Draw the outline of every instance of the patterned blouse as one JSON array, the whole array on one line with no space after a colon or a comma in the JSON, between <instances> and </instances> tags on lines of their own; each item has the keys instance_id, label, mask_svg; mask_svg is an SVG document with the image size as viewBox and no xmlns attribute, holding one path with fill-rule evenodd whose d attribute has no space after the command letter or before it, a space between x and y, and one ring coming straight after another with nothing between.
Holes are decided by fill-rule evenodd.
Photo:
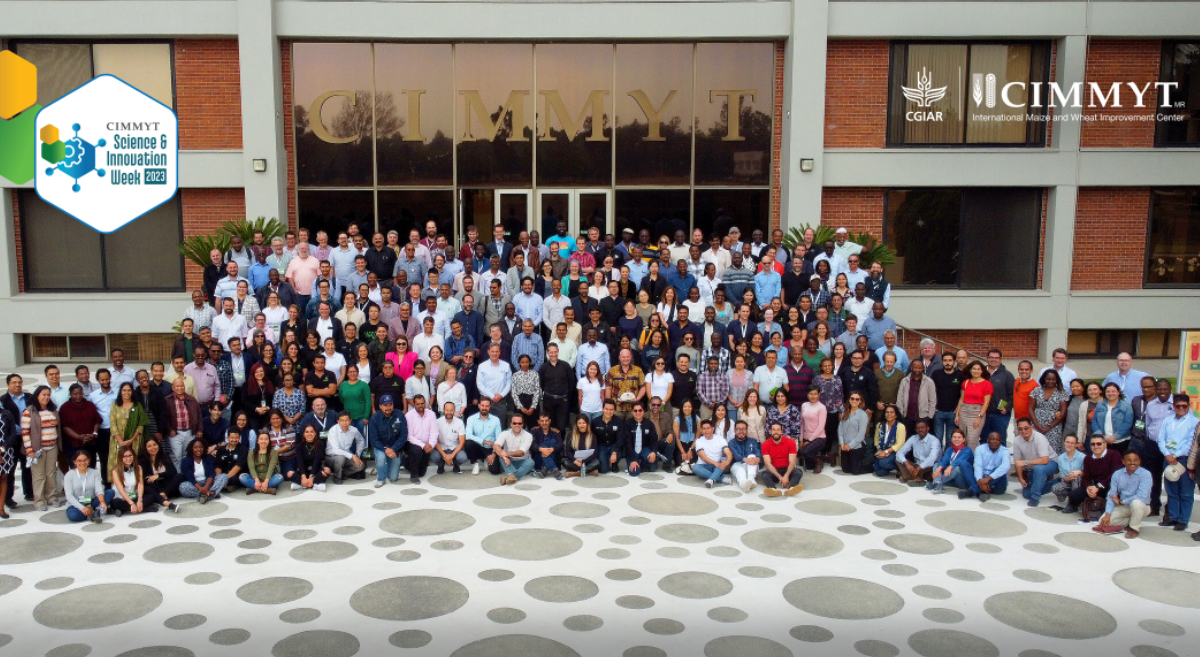
<instances>
[{"instance_id":1,"label":"patterned blouse","mask_svg":"<svg viewBox=\"0 0 1200 657\"><path fill-rule=\"evenodd\" d=\"M766 415L766 424L767 432L769 435L769 427L775 422L779 422L782 427L784 435L790 437L800 437L802 429L802 416L799 408L791 404L787 404L785 412L780 412L776 404L773 404L768 407Z\"/></svg>"},{"instance_id":2,"label":"patterned blouse","mask_svg":"<svg viewBox=\"0 0 1200 657\"><path fill-rule=\"evenodd\" d=\"M540 401L542 392L540 384L540 377L538 372L531 370L527 371L517 371L512 374L512 396L517 406L522 406L520 399L520 395L532 395L532 402L528 407L536 409Z\"/></svg>"},{"instance_id":3,"label":"patterned blouse","mask_svg":"<svg viewBox=\"0 0 1200 657\"><path fill-rule=\"evenodd\" d=\"M837 375L827 379L819 375L813 378L812 383L819 391L819 401L827 407L829 413L842 413L844 406L844 398L842 381Z\"/></svg>"},{"instance_id":4,"label":"patterned blouse","mask_svg":"<svg viewBox=\"0 0 1200 657\"><path fill-rule=\"evenodd\" d=\"M273 398L273 406L282 412L287 419L303 413L306 407L306 396L303 390L299 388L294 388L290 396L281 388L275 391Z\"/></svg>"}]
</instances>

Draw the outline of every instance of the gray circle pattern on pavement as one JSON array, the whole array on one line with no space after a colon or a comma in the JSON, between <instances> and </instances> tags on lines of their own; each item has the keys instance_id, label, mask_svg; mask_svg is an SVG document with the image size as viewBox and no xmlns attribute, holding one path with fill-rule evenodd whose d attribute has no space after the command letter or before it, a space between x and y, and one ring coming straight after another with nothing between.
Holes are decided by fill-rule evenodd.
<instances>
[{"instance_id":1,"label":"gray circle pattern on pavement","mask_svg":"<svg viewBox=\"0 0 1200 657\"><path fill-rule=\"evenodd\" d=\"M1110 553L1123 551L1129 549L1129 545L1125 542L1109 536L1104 536L1094 532L1066 532L1058 534L1054 537L1057 542L1072 548L1091 552Z\"/></svg>"},{"instance_id":2,"label":"gray circle pattern on pavement","mask_svg":"<svg viewBox=\"0 0 1200 657\"><path fill-rule=\"evenodd\" d=\"M450 657L579 657L579 653L568 646L550 639L533 635L516 634L496 636L483 639L464 645L453 652Z\"/></svg>"},{"instance_id":3,"label":"gray circle pattern on pavement","mask_svg":"<svg viewBox=\"0 0 1200 657\"><path fill-rule=\"evenodd\" d=\"M973 582L981 581L986 578L983 574L973 570L967 569L951 569L947 571L947 575L954 579L962 581Z\"/></svg>"},{"instance_id":4,"label":"gray circle pattern on pavement","mask_svg":"<svg viewBox=\"0 0 1200 657\"><path fill-rule=\"evenodd\" d=\"M206 585L216 583L222 578L220 574L211 572L201 572L188 575L184 579L185 583L193 585Z\"/></svg>"},{"instance_id":5,"label":"gray circle pattern on pavement","mask_svg":"<svg viewBox=\"0 0 1200 657\"><path fill-rule=\"evenodd\" d=\"M727 594L733 590L733 583L723 577L709 573L696 571L669 574L658 581L658 587L664 592L677 597L689 599L703 599L719 597Z\"/></svg>"},{"instance_id":6,"label":"gray circle pattern on pavement","mask_svg":"<svg viewBox=\"0 0 1200 657\"><path fill-rule=\"evenodd\" d=\"M0 565L14 565L32 563L57 558L75 551L83 545L84 540L77 535L60 532L37 532L33 533L21 534L0 538Z\"/></svg>"},{"instance_id":7,"label":"gray circle pattern on pavement","mask_svg":"<svg viewBox=\"0 0 1200 657\"><path fill-rule=\"evenodd\" d=\"M1027 532L1026 525L1007 517L993 513L964 510L948 510L929 513L924 520L935 528L954 534L976 538L1008 538L1018 536Z\"/></svg>"},{"instance_id":8,"label":"gray circle pattern on pavement","mask_svg":"<svg viewBox=\"0 0 1200 657\"><path fill-rule=\"evenodd\" d=\"M952 624L962 622L966 618L960 611L944 608L930 608L923 611L923 616L929 621L945 624Z\"/></svg>"},{"instance_id":9,"label":"gray circle pattern on pavement","mask_svg":"<svg viewBox=\"0 0 1200 657\"><path fill-rule=\"evenodd\" d=\"M403 511L390 515L380 521L380 529L389 533L404 536L427 536L447 534L464 530L474 525L476 521L472 516L458 511L439 509L416 509L418 510Z\"/></svg>"},{"instance_id":10,"label":"gray circle pattern on pavement","mask_svg":"<svg viewBox=\"0 0 1200 657\"><path fill-rule=\"evenodd\" d=\"M813 500L806 500L796 503L793 507L802 512L819 516L840 516L853 514L857 508L850 504L843 502L831 500L823 500L815 499Z\"/></svg>"},{"instance_id":11,"label":"gray circle pattern on pavement","mask_svg":"<svg viewBox=\"0 0 1200 657\"><path fill-rule=\"evenodd\" d=\"M628 569L614 569L608 571L605 575L607 579L614 581L633 581L638 579L642 576L639 571Z\"/></svg>"},{"instance_id":12,"label":"gray circle pattern on pavement","mask_svg":"<svg viewBox=\"0 0 1200 657\"><path fill-rule=\"evenodd\" d=\"M908 553L922 555L935 555L950 552L955 546L949 541L939 537L922 534L897 534L885 538L884 543L894 549Z\"/></svg>"},{"instance_id":13,"label":"gray circle pattern on pavement","mask_svg":"<svg viewBox=\"0 0 1200 657\"><path fill-rule=\"evenodd\" d=\"M637 595L626 595L617 598L615 602L620 607L628 609L645 609L653 607L656 603L648 597Z\"/></svg>"},{"instance_id":14,"label":"gray circle pattern on pavement","mask_svg":"<svg viewBox=\"0 0 1200 657\"><path fill-rule=\"evenodd\" d=\"M759 637L742 635L717 637L704 645L704 657L793 657L793 653L786 647L774 641Z\"/></svg>"},{"instance_id":15,"label":"gray circle pattern on pavement","mask_svg":"<svg viewBox=\"0 0 1200 657\"><path fill-rule=\"evenodd\" d=\"M1176 607L1195 609L1200 609L1200 595L1196 595L1200 588L1200 574L1174 569L1151 567L1136 567L1117 571L1112 578L1114 583L1123 590L1137 597Z\"/></svg>"},{"instance_id":16,"label":"gray circle pattern on pavement","mask_svg":"<svg viewBox=\"0 0 1200 657\"><path fill-rule=\"evenodd\" d=\"M298 545L289 552L289 556L298 561L309 563L325 563L343 560L354 556L358 552L358 548L353 544L342 541L317 541Z\"/></svg>"},{"instance_id":17,"label":"gray circle pattern on pavement","mask_svg":"<svg viewBox=\"0 0 1200 657\"><path fill-rule=\"evenodd\" d=\"M907 487L899 484L885 481L862 481L850 484L851 489L860 493L871 495L883 495L887 496L904 494L908 491Z\"/></svg>"},{"instance_id":18,"label":"gray circle pattern on pavement","mask_svg":"<svg viewBox=\"0 0 1200 657\"><path fill-rule=\"evenodd\" d=\"M572 631L581 632L593 631L599 629L604 623L602 619L596 616L590 615L578 615L569 617L563 621L563 626L567 629Z\"/></svg>"},{"instance_id":19,"label":"gray circle pattern on pavement","mask_svg":"<svg viewBox=\"0 0 1200 657\"><path fill-rule=\"evenodd\" d=\"M583 545L583 541L577 537L562 531L549 529L522 528L501 531L489 535L483 539L481 546L485 552L494 556L523 561L540 561L561 558L577 552Z\"/></svg>"},{"instance_id":20,"label":"gray circle pattern on pavement","mask_svg":"<svg viewBox=\"0 0 1200 657\"><path fill-rule=\"evenodd\" d=\"M709 610L707 613L708 618L715 621L725 623L735 623L745 621L749 616L745 611L731 607L716 607Z\"/></svg>"},{"instance_id":21,"label":"gray circle pattern on pavement","mask_svg":"<svg viewBox=\"0 0 1200 657\"><path fill-rule=\"evenodd\" d=\"M955 630L941 629L930 629L917 632L908 638L908 646L923 657L960 657L967 655L974 657L999 657L1000 651L992 642L975 635Z\"/></svg>"},{"instance_id":22,"label":"gray circle pattern on pavement","mask_svg":"<svg viewBox=\"0 0 1200 657\"><path fill-rule=\"evenodd\" d=\"M1117 628L1117 622L1108 612L1088 602L1056 594L1030 591L1017 591L995 594L984 600L984 609L988 614L1001 623L1030 633L1053 638L1078 640L1099 638L1111 634Z\"/></svg>"},{"instance_id":23,"label":"gray circle pattern on pavement","mask_svg":"<svg viewBox=\"0 0 1200 657\"><path fill-rule=\"evenodd\" d=\"M204 624L207 620L205 616L197 614L181 614L167 619L164 623L164 626L173 630L183 630L192 629Z\"/></svg>"},{"instance_id":24,"label":"gray circle pattern on pavement","mask_svg":"<svg viewBox=\"0 0 1200 657\"><path fill-rule=\"evenodd\" d=\"M504 607L490 610L486 613L487 618L493 622L501 624L511 624L521 622L527 617L526 613L518 609L512 608Z\"/></svg>"},{"instance_id":25,"label":"gray circle pattern on pavement","mask_svg":"<svg viewBox=\"0 0 1200 657\"><path fill-rule=\"evenodd\" d=\"M168 564L186 563L201 560L211 555L215 550L214 546L206 543L194 542L182 542L178 543L170 543L152 548L144 553L143 558L153 563Z\"/></svg>"},{"instance_id":26,"label":"gray circle pattern on pavement","mask_svg":"<svg viewBox=\"0 0 1200 657\"><path fill-rule=\"evenodd\" d=\"M674 542L689 544L704 543L717 539L719 535L718 531L706 525L680 523L661 525L655 529L655 535L662 539Z\"/></svg>"},{"instance_id":27,"label":"gray circle pattern on pavement","mask_svg":"<svg viewBox=\"0 0 1200 657\"><path fill-rule=\"evenodd\" d=\"M237 597L245 602L252 604L267 605L282 604L298 600L308 595L314 588L312 584L306 580L293 577L272 577L252 581L240 587L236 593Z\"/></svg>"},{"instance_id":28,"label":"gray circle pattern on pavement","mask_svg":"<svg viewBox=\"0 0 1200 657\"><path fill-rule=\"evenodd\" d=\"M654 618L646 621L642 627L649 633L660 635L674 635L682 633L685 629L685 625L678 621L672 619L658 618Z\"/></svg>"},{"instance_id":29,"label":"gray circle pattern on pavement","mask_svg":"<svg viewBox=\"0 0 1200 657\"><path fill-rule=\"evenodd\" d=\"M469 597L468 589L456 581L441 577L408 576L385 579L363 586L351 595L349 606L361 615L386 621L412 621L438 617L451 613L465 605Z\"/></svg>"},{"instance_id":30,"label":"gray circle pattern on pavement","mask_svg":"<svg viewBox=\"0 0 1200 657\"><path fill-rule=\"evenodd\" d=\"M584 502L569 502L559 504L552 506L549 510L551 514L559 517L571 519L588 519L601 517L609 513L609 507L599 504Z\"/></svg>"},{"instance_id":31,"label":"gray circle pattern on pavement","mask_svg":"<svg viewBox=\"0 0 1200 657\"><path fill-rule=\"evenodd\" d=\"M718 509L718 504L710 498L688 493L647 493L632 497L629 501L629 505L636 510L657 515L674 516L696 516L708 514Z\"/></svg>"},{"instance_id":32,"label":"gray circle pattern on pavement","mask_svg":"<svg viewBox=\"0 0 1200 657\"><path fill-rule=\"evenodd\" d=\"M1140 628L1148 632L1164 636L1181 636L1185 633L1185 629L1181 626L1171 622L1152 619L1147 619L1138 622Z\"/></svg>"},{"instance_id":33,"label":"gray circle pattern on pavement","mask_svg":"<svg viewBox=\"0 0 1200 657\"><path fill-rule=\"evenodd\" d=\"M904 600L899 594L883 585L861 579L831 576L821 576L794 580L784 587L783 594L786 601L798 609L819 617L844 620L868 620L884 618L897 613L904 607Z\"/></svg>"},{"instance_id":34,"label":"gray circle pattern on pavement","mask_svg":"<svg viewBox=\"0 0 1200 657\"><path fill-rule=\"evenodd\" d=\"M900 652L898 648L889 642L871 639L857 641L854 645L855 650L866 657L896 657Z\"/></svg>"},{"instance_id":35,"label":"gray circle pattern on pavement","mask_svg":"<svg viewBox=\"0 0 1200 657\"><path fill-rule=\"evenodd\" d=\"M834 536L813 530L790 527L774 527L753 530L742 535L741 540L745 546L756 551L776 557L814 559L831 556L841 551L844 547L843 542Z\"/></svg>"},{"instance_id":36,"label":"gray circle pattern on pavement","mask_svg":"<svg viewBox=\"0 0 1200 657\"><path fill-rule=\"evenodd\" d=\"M915 594L924 598L936 600L948 599L952 596L951 592L941 587L929 585L917 585L912 589Z\"/></svg>"},{"instance_id":37,"label":"gray circle pattern on pavement","mask_svg":"<svg viewBox=\"0 0 1200 657\"><path fill-rule=\"evenodd\" d=\"M531 503L531 499L523 495L499 493L483 495L475 498L474 504L481 507L489 509L513 509L523 507Z\"/></svg>"},{"instance_id":38,"label":"gray circle pattern on pavement","mask_svg":"<svg viewBox=\"0 0 1200 657\"><path fill-rule=\"evenodd\" d=\"M59 630L91 630L123 624L142 618L159 607L164 598L157 589L140 584L120 583L107 583L86 586L62 592L45 599L33 609L33 617L40 625ZM89 613L80 613L85 609Z\"/></svg>"},{"instance_id":39,"label":"gray circle pattern on pavement","mask_svg":"<svg viewBox=\"0 0 1200 657\"><path fill-rule=\"evenodd\" d=\"M811 643L821 643L831 641L834 636L832 632L825 628L814 625L799 625L792 627L789 631L789 635L796 640Z\"/></svg>"},{"instance_id":40,"label":"gray circle pattern on pavement","mask_svg":"<svg viewBox=\"0 0 1200 657\"><path fill-rule=\"evenodd\" d=\"M334 522L347 518L353 513L353 509L348 505L338 502L306 500L304 501L287 502L266 508L258 514L259 519L269 524L280 526L289 526L304 527Z\"/></svg>"},{"instance_id":41,"label":"gray circle pattern on pavement","mask_svg":"<svg viewBox=\"0 0 1200 657\"><path fill-rule=\"evenodd\" d=\"M312 630L291 635L277 642L272 649L272 656L277 657L351 657L359 652L360 645L358 639L353 635L342 631L324 630Z\"/></svg>"},{"instance_id":42,"label":"gray circle pattern on pavement","mask_svg":"<svg viewBox=\"0 0 1200 657\"><path fill-rule=\"evenodd\" d=\"M241 644L248 640L251 636L250 632L244 629L238 628L228 628L212 633L209 638L210 642L219 645L228 646Z\"/></svg>"},{"instance_id":43,"label":"gray circle pattern on pavement","mask_svg":"<svg viewBox=\"0 0 1200 657\"><path fill-rule=\"evenodd\" d=\"M559 603L579 602L596 596L599 592L598 586L590 580L574 576L565 576L558 575L541 577L528 581L524 587L525 592L531 597L544 602Z\"/></svg>"},{"instance_id":44,"label":"gray circle pattern on pavement","mask_svg":"<svg viewBox=\"0 0 1200 657\"><path fill-rule=\"evenodd\" d=\"M281 621L292 624L300 624L310 622L319 618L322 614L319 610L311 608L297 608L282 612L279 616Z\"/></svg>"},{"instance_id":45,"label":"gray circle pattern on pavement","mask_svg":"<svg viewBox=\"0 0 1200 657\"><path fill-rule=\"evenodd\" d=\"M389 643L397 648L408 649L414 649L423 647L432 641L432 635L427 632L419 630L402 630L389 635Z\"/></svg>"},{"instance_id":46,"label":"gray circle pattern on pavement","mask_svg":"<svg viewBox=\"0 0 1200 657\"><path fill-rule=\"evenodd\" d=\"M47 652L45 657L87 657L92 651L92 647L85 644L74 643L76 644L66 644L55 648Z\"/></svg>"}]
</instances>

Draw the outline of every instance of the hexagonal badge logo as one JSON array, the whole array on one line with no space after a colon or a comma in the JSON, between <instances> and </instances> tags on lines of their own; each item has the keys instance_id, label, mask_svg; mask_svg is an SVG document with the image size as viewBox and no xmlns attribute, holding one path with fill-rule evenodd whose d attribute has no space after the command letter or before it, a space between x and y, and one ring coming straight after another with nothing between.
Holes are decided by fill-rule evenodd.
<instances>
[{"instance_id":1,"label":"hexagonal badge logo","mask_svg":"<svg viewBox=\"0 0 1200 657\"><path fill-rule=\"evenodd\" d=\"M175 113L168 107L114 76L102 74L40 110L35 121L37 164L34 187L42 199L102 233L113 232L172 198L178 188L178 122Z\"/></svg>"}]
</instances>

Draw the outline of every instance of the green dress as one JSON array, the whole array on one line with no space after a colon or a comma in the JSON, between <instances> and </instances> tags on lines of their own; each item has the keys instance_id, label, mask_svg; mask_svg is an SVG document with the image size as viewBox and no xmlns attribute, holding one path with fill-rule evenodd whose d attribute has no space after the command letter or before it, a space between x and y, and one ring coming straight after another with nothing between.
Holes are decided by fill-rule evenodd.
<instances>
[{"instance_id":1,"label":"green dress","mask_svg":"<svg viewBox=\"0 0 1200 657\"><path fill-rule=\"evenodd\" d=\"M107 467L109 473L117 467L121 441L135 440L130 446L136 454L140 453L144 439L146 430L149 425L149 418L142 406L134 401L131 408L127 409L114 402L110 412L110 429L111 433Z\"/></svg>"}]
</instances>

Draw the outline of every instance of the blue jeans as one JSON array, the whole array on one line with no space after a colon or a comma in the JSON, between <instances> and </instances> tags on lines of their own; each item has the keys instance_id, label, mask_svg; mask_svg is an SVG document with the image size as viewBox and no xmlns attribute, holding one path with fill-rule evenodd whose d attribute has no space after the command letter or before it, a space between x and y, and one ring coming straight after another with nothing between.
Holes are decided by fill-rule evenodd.
<instances>
[{"instance_id":1,"label":"blue jeans","mask_svg":"<svg viewBox=\"0 0 1200 657\"><path fill-rule=\"evenodd\" d=\"M1007 488L1007 475L993 479L990 484L991 490L991 494L1003 494ZM976 496L982 492L972 472L970 479L970 489Z\"/></svg>"},{"instance_id":2,"label":"blue jeans","mask_svg":"<svg viewBox=\"0 0 1200 657\"><path fill-rule=\"evenodd\" d=\"M969 468L955 467L952 471L950 477L942 476L935 478L935 483L939 483L945 486L951 486L963 489L971 489L974 483L973 472Z\"/></svg>"},{"instance_id":3,"label":"blue jeans","mask_svg":"<svg viewBox=\"0 0 1200 657\"><path fill-rule=\"evenodd\" d=\"M1163 482L1168 494L1168 513L1171 519L1177 522L1189 523L1194 502L1195 479L1185 470L1178 480L1174 482L1167 481Z\"/></svg>"},{"instance_id":4,"label":"blue jeans","mask_svg":"<svg viewBox=\"0 0 1200 657\"><path fill-rule=\"evenodd\" d=\"M936 411L933 420L933 433L941 439L944 449L950 445L950 435L956 427L955 420L955 412L948 412Z\"/></svg>"},{"instance_id":5,"label":"blue jeans","mask_svg":"<svg viewBox=\"0 0 1200 657\"><path fill-rule=\"evenodd\" d=\"M1004 415L997 413L987 413L981 429L981 439L985 440L988 435L993 432L999 433L1006 442L1011 418L1011 413Z\"/></svg>"},{"instance_id":6,"label":"blue jeans","mask_svg":"<svg viewBox=\"0 0 1200 657\"><path fill-rule=\"evenodd\" d=\"M543 456L540 449L536 448L531 448L532 456L535 466L539 470L543 469L552 471L558 469L561 457L561 453L557 450L552 451L551 455L547 457Z\"/></svg>"},{"instance_id":7,"label":"blue jeans","mask_svg":"<svg viewBox=\"0 0 1200 657\"><path fill-rule=\"evenodd\" d=\"M84 515L82 511L72 506L66 507L66 515L71 522L84 522L88 517ZM105 491L104 496L106 506L110 505L115 495L115 491L111 489ZM97 497L93 497L91 501L90 505L94 510L98 510L101 500Z\"/></svg>"},{"instance_id":8,"label":"blue jeans","mask_svg":"<svg viewBox=\"0 0 1200 657\"><path fill-rule=\"evenodd\" d=\"M643 471L657 472L659 463L657 457L654 463L649 461L650 454L654 453L654 446L644 445L642 450L638 452L635 461L639 465L637 470L632 469L633 462L627 463L629 476L638 477Z\"/></svg>"},{"instance_id":9,"label":"blue jeans","mask_svg":"<svg viewBox=\"0 0 1200 657\"><path fill-rule=\"evenodd\" d=\"M710 480L716 482L720 480L724 474L724 471L699 459L692 467L693 473L703 479Z\"/></svg>"},{"instance_id":10,"label":"blue jeans","mask_svg":"<svg viewBox=\"0 0 1200 657\"><path fill-rule=\"evenodd\" d=\"M535 464L533 458L528 458L518 459L510 458L511 463L506 465L502 465L503 469L506 474L515 476L518 480L529 474L533 469ZM500 460L498 456L496 460Z\"/></svg>"},{"instance_id":11,"label":"blue jeans","mask_svg":"<svg viewBox=\"0 0 1200 657\"><path fill-rule=\"evenodd\" d=\"M1022 494L1025 499L1038 502L1043 494L1049 493L1055 481L1059 469L1057 463L1052 462L1047 464L1031 466L1027 479L1029 485L1023 488Z\"/></svg>"},{"instance_id":12,"label":"blue jeans","mask_svg":"<svg viewBox=\"0 0 1200 657\"><path fill-rule=\"evenodd\" d=\"M253 489L255 484L254 478L249 473L244 473L239 476L239 481L246 489ZM266 484L270 488L277 488L283 481L283 476L277 473L271 476Z\"/></svg>"},{"instance_id":13,"label":"blue jeans","mask_svg":"<svg viewBox=\"0 0 1200 657\"><path fill-rule=\"evenodd\" d=\"M606 446L600 445L597 450L597 454L599 459L599 472L603 474L616 470L616 464L610 463L610 459L617 446Z\"/></svg>"},{"instance_id":14,"label":"blue jeans","mask_svg":"<svg viewBox=\"0 0 1200 657\"><path fill-rule=\"evenodd\" d=\"M602 417L602 412L593 412L595 413L587 412L582 412L582 410L580 414L588 418L589 423L594 422L596 418Z\"/></svg>"},{"instance_id":15,"label":"blue jeans","mask_svg":"<svg viewBox=\"0 0 1200 657\"><path fill-rule=\"evenodd\" d=\"M896 454L892 453L880 459L877 459L874 464L874 475L881 477L885 476L890 472L898 470L898 467L896 461Z\"/></svg>"},{"instance_id":16,"label":"blue jeans","mask_svg":"<svg viewBox=\"0 0 1200 657\"><path fill-rule=\"evenodd\" d=\"M450 458L453 463L447 463L445 457L435 448L430 454L430 465L441 467L448 465L459 466L468 463L468 458L465 450L460 450Z\"/></svg>"},{"instance_id":17,"label":"blue jeans","mask_svg":"<svg viewBox=\"0 0 1200 657\"><path fill-rule=\"evenodd\" d=\"M377 449L374 452L377 475L377 481L389 481L394 482L398 479L402 463L402 458L403 452L399 450L395 451L395 457L388 457L386 451Z\"/></svg>"}]
</instances>

